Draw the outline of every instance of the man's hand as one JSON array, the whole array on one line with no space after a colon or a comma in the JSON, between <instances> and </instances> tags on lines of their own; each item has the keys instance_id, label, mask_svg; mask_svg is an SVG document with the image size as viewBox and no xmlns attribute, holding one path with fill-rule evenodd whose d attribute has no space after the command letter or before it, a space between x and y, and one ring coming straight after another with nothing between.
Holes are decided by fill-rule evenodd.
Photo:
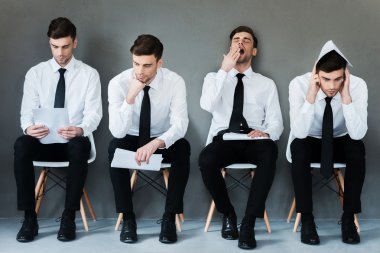
<instances>
[{"instance_id":1,"label":"man's hand","mask_svg":"<svg viewBox=\"0 0 380 253\"><path fill-rule=\"evenodd\" d=\"M316 72L316 62L315 64L312 71L309 87L308 91L306 95L306 99L310 104L314 104L315 103L315 99L320 88L320 81L319 76Z\"/></svg>"},{"instance_id":2,"label":"man's hand","mask_svg":"<svg viewBox=\"0 0 380 253\"><path fill-rule=\"evenodd\" d=\"M135 103L135 99L136 97L139 93L145 86L146 85L134 77L131 82L129 90L126 98L126 102L129 104L133 104Z\"/></svg>"},{"instance_id":3,"label":"man's hand","mask_svg":"<svg viewBox=\"0 0 380 253\"><path fill-rule=\"evenodd\" d=\"M269 135L268 134L263 132L259 130L252 130L252 131L248 133L248 136L252 138L263 137L268 137L269 139Z\"/></svg>"},{"instance_id":4,"label":"man's hand","mask_svg":"<svg viewBox=\"0 0 380 253\"><path fill-rule=\"evenodd\" d=\"M352 102L352 98L351 98L349 90L350 82L350 74L348 68L349 67L346 67L345 72L345 77L344 82L340 91L342 100L343 105L344 104L350 104Z\"/></svg>"},{"instance_id":5,"label":"man's hand","mask_svg":"<svg viewBox=\"0 0 380 253\"><path fill-rule=\"evenodd\" d=\"M233 47L231 47L229 52L227 55L223 55L223 57L224 57L222 62L221 69L227 72L228 72L235 67L237 61L240 56L240 48L238 47L231 48Z\"/></svg>"},{"instance_id":6,"label":"man's hand","mask_svg":"<svg viewBox=\"0 0 380 253\"><path fill-rule=\"evenodd\" d=\"M58 129L58 134L63 138L69 140L73 138L78 136L82 136L83 134L83 129L79 127L71 126L67 126L69 127L65 127Z\"/></svg>"},{"instance_id":7,"label":"man's hand","mask_svg":"<svg viewBox=\"0 0 380 253\"><path fill-rule=\"evenodd\" d=\"M165 145L164 141L156 138L145 145L136 150L135 160L140 167L141 163L141 162L145 162L148 164L149 164L149 160L152 155L158 148L162 148L166 146Z\"/></svg>"},{"instance_id":8,"label":"man's hand","mask_svg":"<svg viewBox=\"0 0 380 253\"><path fill-rule=\"evenodd\" d=\"M27 128L25 132L26 132L26 134L36 138L39 139L43 138L49 134L49 129L44 125L32 125Z\"/></svg>"}]
</instances>

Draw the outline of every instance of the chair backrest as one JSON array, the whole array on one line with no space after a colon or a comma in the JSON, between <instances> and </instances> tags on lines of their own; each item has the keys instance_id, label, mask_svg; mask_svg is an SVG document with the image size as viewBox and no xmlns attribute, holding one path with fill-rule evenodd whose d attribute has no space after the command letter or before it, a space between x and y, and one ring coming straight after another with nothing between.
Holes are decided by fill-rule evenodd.
<instances>
[{"instance_id":1,"label":"chair backrest","mask_svg":"<svg viewBox=\"0 0 380 253\"><path fill-rule=\"evenodd\" d=\"M227 169L253 169L257 168L257 166L253 164L247 163L234 163L236 164L232 164L225 167Z\"/></svg>"},{"instance_id":2,"label":"chair backrest","mask_svg":"<svg viewBox=\"0 0 380 253\"><path fill-rule=\"evenodd\" d=\"M69 161L54 162L42 161L33 161L33 165L39 167L68 167L69 165ZM96 156L96 151L94 139L92 133L88 136L88 137L90 141L91 145L90 158L89 156L88 163L94 162L93 161L95 160Z\"/></svg>"}]
</instances>

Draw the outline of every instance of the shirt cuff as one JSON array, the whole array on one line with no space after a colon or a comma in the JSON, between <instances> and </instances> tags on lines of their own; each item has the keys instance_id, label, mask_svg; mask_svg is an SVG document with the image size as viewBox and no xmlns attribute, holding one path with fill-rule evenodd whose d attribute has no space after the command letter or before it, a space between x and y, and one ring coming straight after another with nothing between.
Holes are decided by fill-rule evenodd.
<instances>
[{"instance_id":1,"label":"shirt cuff","mask_svg":"<svg viewBox=\"0 0 380 253\"><path fill-rule=\"evenodd\" d=\"M225 71L221 69L220 68L216 75L216 79L224 80L226 77L228 73Z\"/></svg>"},{"instance_id":2,"label":"shirt cuff","mask_svg":"<svg viewBox=\"0 0 380 253\"><path fill-rule=\"evenodd\" d=\"M124 113L130 111L133 106L134 105L129 104L124 100L122 105L119 110L119 112Z\"/></svg>"},{"instance_id":3,"label":"shirt cuff","mask_svg":"<svg viewBox=\"0 0 380 253\"><path fill-rule=\"evenodd\" d=\"M78 127L82 128L83 132L83 135L82 136L86 137L91 134L91 133L88 128L89 127L87 127L82 124L81 124L76 127Z\"/></svg>"},{"instance_id":4,"label":"shirt cuff","mask_svg":"<svg viewBox=\"0 0 380 253\"><path fill-rule=\"evenodd\" d=\"M35 124L31 123L27 123L29 124L26 124L21 127L22 129L24 134L27 135L26 130L27 128Z\"/></svg>"}]
</instances>

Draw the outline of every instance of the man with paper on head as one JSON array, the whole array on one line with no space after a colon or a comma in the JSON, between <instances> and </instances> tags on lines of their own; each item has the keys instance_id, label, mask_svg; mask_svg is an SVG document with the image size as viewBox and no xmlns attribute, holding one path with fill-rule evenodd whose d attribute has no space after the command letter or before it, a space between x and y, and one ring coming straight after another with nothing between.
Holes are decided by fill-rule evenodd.
<instances>
[{"instance_id":1,"label":"man with paper on head","mask_svg":"<svg viewBox=\"0 0 380 253\"><path fill-rule=\"evenodd\" d=\"M310 163L321 163L321 174L326 178L330 178L333 173L333 163L346 163L343 212L341 223L342 241L349 244L358 244L360 240L354 221L354 214L361 212L361 202L360 197L365 175L365 148L362 140L367 130L367 105L368 93L366 83L360 78L350 74L347 64L353 66L332 41L328 41L323 47L311 73L307 73L292 80L289 87L290 119L291 130L288 143L287 154L287 159L292 162L292 176L295 194L297 213L301 213L301 242L312 245L319 244L320 240L316 230L313 213L312 188L312 176L310 172Z\"/></svg>"}]
</instances>

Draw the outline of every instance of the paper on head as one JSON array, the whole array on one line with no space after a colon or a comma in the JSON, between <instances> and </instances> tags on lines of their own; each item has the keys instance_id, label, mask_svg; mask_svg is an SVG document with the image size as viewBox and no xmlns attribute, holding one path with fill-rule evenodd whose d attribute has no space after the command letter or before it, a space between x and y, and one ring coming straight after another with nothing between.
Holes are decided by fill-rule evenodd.
<instances>
[{"instance_id":1,"label":"paper on head","mask_svg":"<svg viewBox=\"0 0 380 253\"><path fill-rule=\"evenodd\" d=\"M334 50L335 51L340 55L346 60L348 65L351 67L353 67L352 65L344 55L338 48L334 43L332 40L330 40L326 42L322 48L318 58L317 61L317 62L325 55L330 52Z\"/></svg>"}]
</instances>

